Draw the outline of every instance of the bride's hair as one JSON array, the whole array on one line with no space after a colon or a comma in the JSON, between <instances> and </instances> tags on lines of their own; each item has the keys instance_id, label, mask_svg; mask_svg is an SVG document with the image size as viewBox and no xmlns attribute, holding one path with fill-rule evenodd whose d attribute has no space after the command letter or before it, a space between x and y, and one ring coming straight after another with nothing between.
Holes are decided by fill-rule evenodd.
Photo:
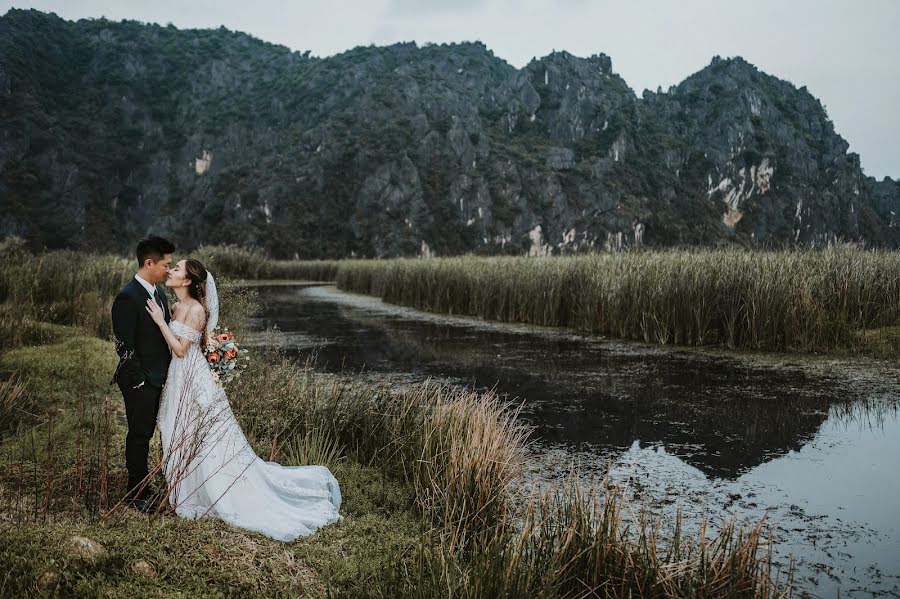
<instances>
[{"instance_id":1,"label":"bride's hair","mask_svg":"<svg viewBox=\"0 0 900 599\"><path fill-rule=\"evenodd\" d=\"M191 284L187 287L189 295L200 303L203 307L206 315L206 319L204 323L201 343L204 348L207 342L206 323L209 319L209 311L206 299L206 285L208 273L203 264L196 260L188 258L185 262L186 277L191 280Z\"/></svg>"}]
</instances>

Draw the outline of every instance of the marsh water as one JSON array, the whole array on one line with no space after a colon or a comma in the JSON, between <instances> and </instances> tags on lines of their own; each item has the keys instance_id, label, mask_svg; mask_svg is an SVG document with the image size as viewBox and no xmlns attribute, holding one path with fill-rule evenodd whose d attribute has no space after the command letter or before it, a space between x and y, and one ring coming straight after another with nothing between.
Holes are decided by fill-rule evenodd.
<instances>
[{"instance_id":1,"label":"marsh water","mask_svg":"<svg viewBox=\"0 0 900 599\"><path fill-rule=\"evenodd\" d=\"M431 314L385 304L373 298L344 293L329 285L261 287L264 312L254 325L260 330L276 325L286 350L301 357L316 355L316 368L400 383L413 383L429 378L455 385L494 390L521 404L521 416L534 430L534 445L526 475L527 484L538 488L568 475L574 466L584 479L608 477L622 488L636 510L646 509L666 525L680 509L688 532L705 518L713 525L734 518L744 526L766 519L765 527L775 542L775 563L785 568L793 555L795 596L900 596L900 382L893 364L869 360L747 354L660 347L550 329Z\"/></svg>"}]
</instances>

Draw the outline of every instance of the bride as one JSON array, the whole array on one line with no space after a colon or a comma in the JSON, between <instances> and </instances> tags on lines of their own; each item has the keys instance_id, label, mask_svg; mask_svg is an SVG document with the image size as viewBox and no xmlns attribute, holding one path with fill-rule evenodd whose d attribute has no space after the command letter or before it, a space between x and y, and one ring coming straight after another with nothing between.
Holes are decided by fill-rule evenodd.
<instances>
[{"instance_id":1,"label":"bride","mask_svg":"<svg viewBox=\"0 0 900 599\"><path fill-rule=\"evenodd\" d=\"M166 286L173 288L178 301L173 307L172 320L166 324L165 315L156 302L148 299L147 310L158 325L173 354L162 396L158 419L163 451L163 469L168 485L169 501L179 516L191 519L211 515L235 526L260 532L277 540L288 541L311 533L321 526L338 521L341 498L338 482L325 466L286 467L260 459L249 445L235 418L223 389L214 379L203 353L207 336L216 325L218 317L218 298L213 276L197 260L181 260L169 271Z\"/></svg>"}]
</instances>

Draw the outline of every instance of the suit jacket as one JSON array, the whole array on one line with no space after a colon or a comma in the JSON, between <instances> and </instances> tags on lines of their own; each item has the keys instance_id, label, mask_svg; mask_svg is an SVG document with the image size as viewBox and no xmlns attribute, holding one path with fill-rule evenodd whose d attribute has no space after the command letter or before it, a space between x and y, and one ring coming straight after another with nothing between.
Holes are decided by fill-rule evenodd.
<instances>
[{"instance_id":1,"label":"suit jacket","mask_svg":"<svg viewBox=\"0 0 900 599\"><path fill-rule=\"evenodd\" d=\"M134 277L118 294L112 305L112 321L116 344L116 350L120 360L111 382L118 383L126 389L133 388L143 382L161 388L165 381L171 356L170 349L158 326L146 310L146 302L149 297L147 291ZM170 322L170 313L165 293L160 291L166 322Z\"/></svg>"}]
</instances>

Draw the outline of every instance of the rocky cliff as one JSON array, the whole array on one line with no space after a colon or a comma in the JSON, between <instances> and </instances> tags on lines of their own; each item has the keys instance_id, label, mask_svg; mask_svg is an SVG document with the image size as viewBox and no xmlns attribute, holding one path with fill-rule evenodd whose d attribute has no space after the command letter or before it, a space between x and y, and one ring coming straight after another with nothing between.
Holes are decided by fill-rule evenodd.
<instances>
[{"instance_id":1,"label":"rocky cliff","mask_svg":"<svg viewBox=\"0 0 900 599\"><path fill-rule=\"evenodd\" d=\"M12 10L0 19L0 235L19 234L36 247L87 247L121 252L148 231L169 235L182 247L226 242L257 245L278 256L324 257L478 253L542 254L680 244L817 245L846 241L889 247L900 246L900 183L866 177L816 98L806 90L766 74L740 58L719 59L671 89L637 97L604 54L582 59L559 51L516 70L481 44L363 46L323 60L227 30L194 30L102 20L67 21L36 11Z\"/></svg>"}]
</instances>

